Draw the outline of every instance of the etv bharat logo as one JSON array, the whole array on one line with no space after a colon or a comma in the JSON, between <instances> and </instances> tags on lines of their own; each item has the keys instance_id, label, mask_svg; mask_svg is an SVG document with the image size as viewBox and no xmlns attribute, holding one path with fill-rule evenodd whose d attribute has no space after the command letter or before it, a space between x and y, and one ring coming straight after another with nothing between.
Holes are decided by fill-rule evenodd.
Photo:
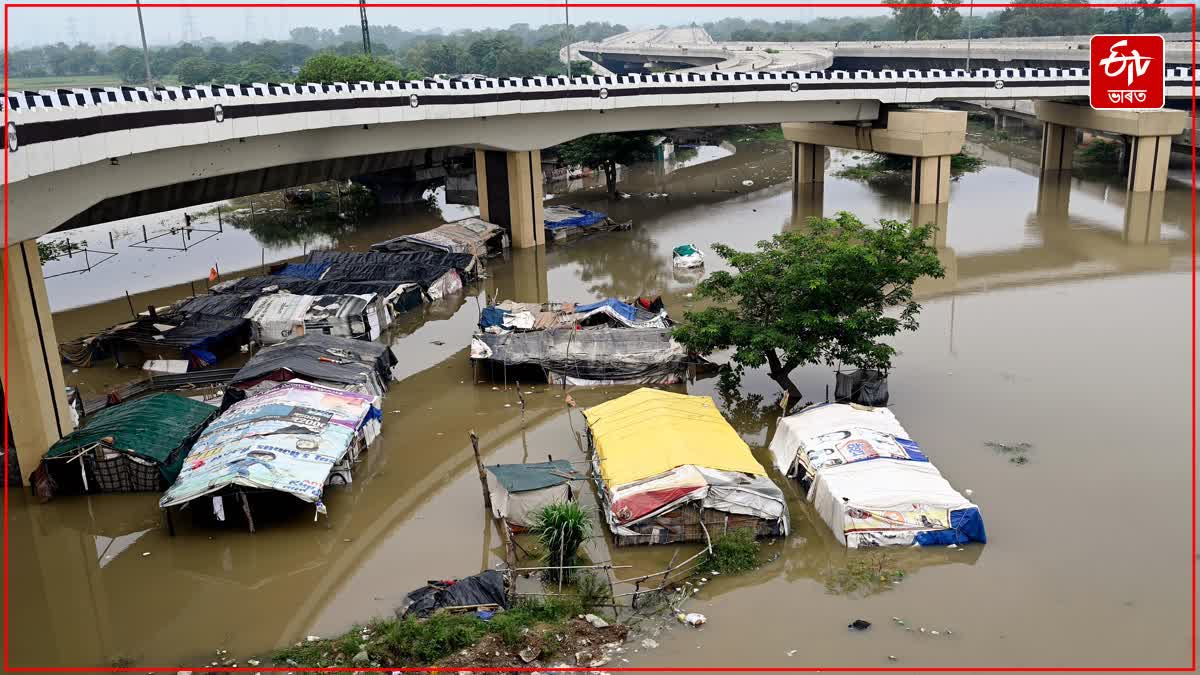
<instances>
[{"instance_id":1,"label":"etv bharat logo","mask_svg":"<svg viewBox=\"0 0 1200 675\"><path fill-rule=\"evenodd\" d=\"M1163 37L1156 35L1094 35L1090 42L1090 100L1092 108L1138 110L1163 108L1165 102L1164 92L1165 80L1165 49Z\"/></svg>"}]
</instances>

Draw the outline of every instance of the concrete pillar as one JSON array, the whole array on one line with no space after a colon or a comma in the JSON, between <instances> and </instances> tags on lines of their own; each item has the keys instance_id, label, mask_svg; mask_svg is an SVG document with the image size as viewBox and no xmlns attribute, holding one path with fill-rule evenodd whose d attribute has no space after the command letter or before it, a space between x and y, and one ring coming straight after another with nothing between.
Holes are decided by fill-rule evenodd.
<instances>
[{"instance_id":1,"label":"concrete pillar","mask_svg":"<svg viewBox=\"0 0 1200 675\"><path fill-rule=\"evenodd\" d=\"M951 171L950 167L951 159L949 155L926 157L912 157L912 182L911 199L913 204L943 204L949 201Z\"/></svg>"},{"instance_id":2,"label":"concrete pillar","mask_svg":"<svg viewBox=\"0 0 1200 675\"><path fill-rule=\"evenodd\" d=\"M1143 191L1141 192L1128 192L1126 196L1126 207L1124 221L1124 238L1127 243L1133 245L1149 245L1161 243L1161 230L1165 201L1165 191Z\"/></svg>"},{"instance_id":3,"label":"concrete pillar","mask_svg":"<svg viewBox=\"0 0 1200 675\"><path fill-rule=\"evenodd\" d=\"M1129 155L1129 167L1127 179L1127 191L1134 192L1163 191L1166 187L1167 176L1171 145L1171 136L1136 136L1131 139Z\"/></svg>"},{"instance_id":4,"label":"concrete pillar","mask_svg":"<svg viewBox=\"0 0 1200 675\"><path fill-rule=\"evenodd\" d=\"M1076 140L1075 128L1044 121L1043 126L1041 153L1041 171L1044 172L1071 170Z\"/></svg>"},{"instance_id":5,"label":"concrete pillar","mask_svg":"<svg viewBox=\"0 0 1200 675\"><path fill-rule=\"evenodd\" d=\"M825 146L814 144L793 142L793 179L796 186L813 183L819 183L824 182Z\"/></svg>"},{"instance_id":6,"label":"concrete pillar","mask_svg":"<svg viewBox=\"0 0 1200 675\"><path fill-rule=\"evenodd\" d=\"M540 150L522 151L499 151L476 149L476 176L481 218L509 230L513 248L524 248L546 244L543 211L543 192Z\"/></svg>"},{"instance_id":7,"label":"concrete pillar","mask_svg":"<svg viewBox=\"0 0 1200 675\"><path fill-rule=\"evenodd\" d=\"M4 394L7 402L12 444L16 451L21 471L21 480L26 483L48 447L73 429L71 415L66 401L65 386L55 331L41 267L36 241L30 240L9 247L5 252L9 296L7 321L9 358L8 382Z\"/></svg>"}]
</instances>

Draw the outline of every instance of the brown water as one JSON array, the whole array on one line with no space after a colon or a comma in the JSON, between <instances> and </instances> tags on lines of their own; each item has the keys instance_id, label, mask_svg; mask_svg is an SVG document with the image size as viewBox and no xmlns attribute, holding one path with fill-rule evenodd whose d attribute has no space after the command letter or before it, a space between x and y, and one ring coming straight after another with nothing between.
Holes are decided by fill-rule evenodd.
<instances>
[{"instance_id":1,"label":"brown water","mask_svg":"<svg viewBox=\"0 0 1200 675\"><path fill-rule=\"evenodd\" d=\"M946 280L924 284L920 331L897 337L898 356L890 383L894 411L956 488L973 490L990 532L987 546L898 553L910 574L890 591L864 598L827 594L822 579L849 556L788 484L794 534L766 549L779 557L747 576L714 578L687 606L710 618L704 629L668 628L653 651L633 645L619 666L1177 666L1187 664L1191 641L1189 456L1190 206L1187 187L1173 183L1161 203L1136 202L1129 216L1120 184L1080 179L1038 190L1035 167L1019 155L978 148L990 166L955 183L945 221ZM105 665L122 656L143 665L206 665L217 648L243 659L312 634L329 636L360 620L389 613L407 591L429 579L471 574L500 560L500 543L482 506L466 431L477 430L488 463L581 457L582 416L565 408L560 391L524 384L529 408L523 426L513 391L474 384L465 350L478 308L466 297L405 315L393 345L401 364L384 405L384 434L350 488L329 490L329 520L314 524L308 511L256 533L183 528L168 538L152 494L67 498L36 506L21 493L11 494L11 658L14 665ZM671 271L670 250L678 244L724 242L741 248L794 226L786 147L742 145L737 155L671 172L632 170L622 188L630 193L665 192L670 197L634 197L607 207L600 189L557 198L636 220L634 229L494 262L485 287L505 298L587 300L613 294L661 293L676 317L688 307L696 279ZM910 217L905 184L883 189L831 177L824 186L823 211L850 210L865 219ZM720 401L762 462L775 422L775 385L755 371L745 378L742 401ZM437 214L382 217L335 238L344 249L430 226ZM103 327L129 313L121 299L56 315L60 339ZM626 576L664 566L674 549L642 547L611 552ZM131 376L132 372L93 368L67 377L91 392ZM983 445L989 440L1032 443L1031 463L1017 466ZM831 372L811 367L794 375L806 397L823 399ZM628 391L611 387L570 392L585 407ZM138 295L138 307L187 294L186 285ZM943 634L936 637L892 625L892 615ZM856 617L876 624L864 634L846 631ZM714 380L687 385L692 393L714 394ZM603 542L594 542L594 558L610 555ZM113 286L94 271L90 284ZM257 265L260 246L243 267ZM710 253L708 271L722 268Z\"/></svg>"}]
</instances>

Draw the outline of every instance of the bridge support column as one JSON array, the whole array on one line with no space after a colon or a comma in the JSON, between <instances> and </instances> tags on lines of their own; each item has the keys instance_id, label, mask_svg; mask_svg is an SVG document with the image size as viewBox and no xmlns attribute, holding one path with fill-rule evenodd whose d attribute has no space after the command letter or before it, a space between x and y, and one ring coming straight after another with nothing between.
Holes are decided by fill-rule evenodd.
<instances>
[{"instance_id":1,"label":"bridge support column","mask_svg":"<svg viewBox=\"0 0 1200 675\"><path fill-rule=\"evenodd\" d=\"M4 395L8 405L11 447L16 451L23 483L28 483L29 477L38 466L41 457L51 445L73 429L72 417L66 401L65 384L57 342L36 242L29 240L9 247L6 251L9 298L7 322L9 357L9 377Z\"/></svg>"},{"instance_id":2,"label":"bridge support column","mask_svg":"<svg viewBox=\"0 0 1200 675\"><path fill-rule=\"evenodd\" d=\"M822 145L904 156L913 157L913 179L912 200L913 204L941 204L949 201L950 157L960 152L965 139L967 113L959 111L933 110L885 110L881 127L867 127L827 123L783 123L784 136L797 148L794 169L798 188L809 175L802 170L804 166L802 147Z\"/></svg>"},{"instance_id":3,"label":"bridge support column","mask_svg":"<svg viewBox=\"0 0 1200 675\"><path fill-rule=\"evenodd\" d=\"M514 249L545 245L545 233L543 211L543 192L540 150L520 151L500 151L477 149L475 153L476 177L481 218L509 230Z\"/></svg>"},{"instance_id":4,"label":"bridge support column","mask_svg":"<svg viewBox=\"0 0 1200 675\"><path fill-rule=\"evenodd\" d=\"M814 183L820 183L824 182L825 146L816 144L795 142L793 146L793 181L796 186Z\"/></svg>"},{"instance_id":5,"label":"bridge support column","mask_svg":"<svg viewBox=\"0 0 1200 675\"><path fill-rule=\"evenodd\" d=\"M1124 221L1124 238L1127 243L1133 245L1148 245L1161 243L1161 231L1165 202L1165 191L1143 191L1141 192L1129 192L1126 197L1126 207Z\"/></svg>"},{"instance_id":6,"label":"bridge support column","mask_svg":"<svg viewBox=\"0 0 1200 675\"><path fill-rule=\"evenodd\" d=\"M1048 122L1042 122L1041 171L1044 172L1071 170L1073 162L1073 156L1076 145L1076 128Z\"/></svg>"},{"instance_id":7,"label":"bridge support column","mask_svg":"<svg viewBox=\"0 0 1200 675\"><path fill-rule=\"evenodd\" d=\"M1095 110L1088 107L1039 100L1035 104L1036 116L1052 135L1055 127L1091 129L1131 137L1128 165L1127 189L1131 192L1165 191L1171 141L1172 137L1182 133L1189 119L1185 111L1171 110L1123 111ZM1043 171L1055 170L1053 156L1048 157L1047 148L1053 150L1057 141L1050 137L1043 137ZM1060 149L1059 156L1066 154Z\"/></svg>"}]
</instances>

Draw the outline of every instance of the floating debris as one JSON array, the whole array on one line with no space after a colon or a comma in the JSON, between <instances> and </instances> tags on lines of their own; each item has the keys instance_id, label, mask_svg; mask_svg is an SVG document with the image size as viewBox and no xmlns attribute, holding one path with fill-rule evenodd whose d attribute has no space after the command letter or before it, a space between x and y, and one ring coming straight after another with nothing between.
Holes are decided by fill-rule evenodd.
<instances>
[{"instance_id":1,"label":"floating debris","mask_svg":"<svg viewBox=\"0 0 1200 675\"><path fill-rule=\"evenodd\" d=\"M861 619L857 619L848 624L848 628L859 631L868 629L872 624L869 622Z\"/></svg>"},{"instance_id":2,"label":"floating debris","mask_svg":"<svg viewBox=\"0 0 1200 675\"><path fill-rule=\"evenodd\" d=\"M650 638L646 638L641 641L641 647L648 649L654 649L660 646L658 642Z\"/></svg>"}]
</instances>

